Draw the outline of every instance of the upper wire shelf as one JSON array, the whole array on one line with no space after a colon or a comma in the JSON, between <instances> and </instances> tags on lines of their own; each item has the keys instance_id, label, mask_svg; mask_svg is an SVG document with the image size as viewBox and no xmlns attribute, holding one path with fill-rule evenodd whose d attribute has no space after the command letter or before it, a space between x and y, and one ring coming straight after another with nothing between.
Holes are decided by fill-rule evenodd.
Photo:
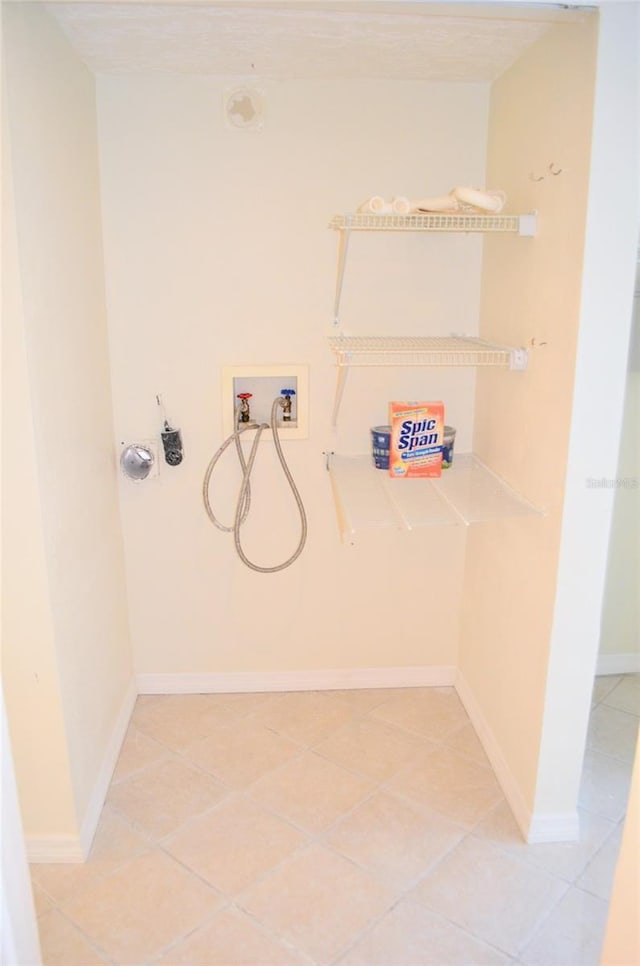
<instances>
[{"instance_id":1,"label":"upper wire shelf","mask_svg":"<svg viewBox=\"0 0 640 966\"><path fill-rule=\"evenodd\" d=\"M515 369L527 368L527 350L498 345L471 336L427 337L375 337L345 336L329 336L330 349L335 353L337 366L492 366Z\"/></svg>"},{"instance_id":2,"label":"upper wire shelf","mask_svg":"<svg viewBox=\"0 0 640 966\"><path fill-rule=\"evenodd\" d=\"M329 228L339 231L338 260L334 306L334 325L339 325L339 312L350 236L353 231L368 231L393 232L410 231L467 233L471 232L494 233L509 233L530 237L536 235L537 213L519 215L463 213L430 213L406 215L377 215L366 213L352 213L333 216L329 222Z\"/></svg>"},{"instance_id":3,"label":"upper wire shelf","mask_svg":"<svg viewBox=\"0 0 640 966\"><path fill-rule=\"evenodd\" d=\"M328 227L335 230L397 231L510 232L525 236L534 236L536 231L536 213L519 215L514 214L429 213L406 215L378 215L366 213L356 213L332 216Z\"/></svg>"},{"instance_id":4,"label":"upper wire shelf","mask_svg":"<svg viewBox=\"0 0 640 966\"><path fill-rule=\"evenodd\" d=\"M466 337L452 339L432 338L356 338L339 336L329 340L337 358L338 374L332 424L336 425L347 373L349 366L419 365L444 366L497 366L514 369L525 369L527 365L527 350L497 346ZM339 231L338 260L334 306L334 325L339 327L339 314L349 242L352 231L393 231L476 232L505 232L529 237L536 235L536 212L523 215L466 213L429 213L406 215L377 215L366 213L336 215L329 221L329 227Z\"/></svg>"},{"instance_id":5,"label":"upper wire shelf","mask_svg":"<svg viewBox=\"0 0 640 966\"><path fill-rule=\"evenodd\" d=\"M426 337L349 336L337 335L329 337L329 345L336 358L338 376L333 411L333 425L336 427L348 369L355 366L400 366L497 367L515 370L526 370L528 363L528 349L493 344L472 336Z\"/></svg>"}]
</instances>

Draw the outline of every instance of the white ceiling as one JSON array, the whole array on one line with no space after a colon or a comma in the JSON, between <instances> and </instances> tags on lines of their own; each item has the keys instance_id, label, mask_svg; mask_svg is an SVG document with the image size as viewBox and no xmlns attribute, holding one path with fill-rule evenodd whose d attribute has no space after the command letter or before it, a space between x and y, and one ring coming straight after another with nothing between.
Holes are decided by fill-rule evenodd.
<instances>
[{"instance_id":1,"label":"white ceiling","mask_svg":"<svg viewBox=\"0 0 640 966\"><path fill-rule=\"evenodd\" d=\"M149 2L114 3L73 1L45 3L85 63L96 73L166 72L279 79L298 78L358 78L493 81L549 28L551 22L563 16L555 5L537 5L508 11L505 6L414 2L377 3L365 2L328 3L282 2L265 3ZM566 12L567 18L576 18L576 12Z\"/></svg>"}]
</instances>

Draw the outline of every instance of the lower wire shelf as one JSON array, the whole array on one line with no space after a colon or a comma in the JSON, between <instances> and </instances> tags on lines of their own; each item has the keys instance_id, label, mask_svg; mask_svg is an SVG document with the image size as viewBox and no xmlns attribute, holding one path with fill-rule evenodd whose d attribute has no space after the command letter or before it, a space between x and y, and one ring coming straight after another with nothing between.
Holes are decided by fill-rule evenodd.
<instances>
[{"instance_id":1,"label":"lower wire shelf","mask_svg":"<svg viewBox=\"0 0 640 966\"><path fill-rule=\"evenodd\" d=\"M508 517L528 515L541 516L544 512L523 498L472 454L456 454L453 464L436 479L392 479L385 471L374 468L368 455L346 456L332 454L328 465L342 540L352 539L359 531L386 528L410 530L432 526L471 524L500 520Z\"/></svg>"}]
</instances>

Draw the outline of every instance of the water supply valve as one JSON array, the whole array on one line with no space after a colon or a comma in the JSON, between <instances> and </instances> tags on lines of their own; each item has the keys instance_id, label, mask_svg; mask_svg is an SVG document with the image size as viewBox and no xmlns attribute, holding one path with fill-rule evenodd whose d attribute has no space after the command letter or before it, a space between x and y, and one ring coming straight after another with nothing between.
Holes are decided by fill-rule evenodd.
<instances>
[{"instance_id":1,"label":"water supply valve","mask_svg":"<svg viewBox=\"0 0 640 966\"><path fill-rule=\"evenodd\" d=\"M289 388L281 389L281 395L284 399L283 408L283 421L291 421L292 417L292 401L291 396L296 395L295 390Z\"/></svg>"},{"instance_id":2,"label":"water supply valve","mask_svg":"<svg viewBox=\"0 0 640 966\"><path fill-rule=\"evenodd\" d=\"M246 423L251 422L249 399L251 399L253 394L249 392L237 393L237 398L240 399L240 405L239 422Z\"/></svg>"}]
</instances>

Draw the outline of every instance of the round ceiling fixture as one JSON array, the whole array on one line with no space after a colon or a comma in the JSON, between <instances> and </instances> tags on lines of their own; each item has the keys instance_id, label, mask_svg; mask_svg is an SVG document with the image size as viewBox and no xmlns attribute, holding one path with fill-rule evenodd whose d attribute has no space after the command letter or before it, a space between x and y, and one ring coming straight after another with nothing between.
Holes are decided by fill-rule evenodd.
<instances>
[{"instance_id":1,"label":"round ceiling fixture","mask_svg":"<svg viewBox=\"0 0 640 966\"><path fill-rule=\"evenodd\" d=\"M224 111L226 126L237 130L252 131L261 131L264 123L264 97L261 91L253 87L245 86L238 86L233 88L227 88L224 93Z\"/></svg>"}]
</instances>

